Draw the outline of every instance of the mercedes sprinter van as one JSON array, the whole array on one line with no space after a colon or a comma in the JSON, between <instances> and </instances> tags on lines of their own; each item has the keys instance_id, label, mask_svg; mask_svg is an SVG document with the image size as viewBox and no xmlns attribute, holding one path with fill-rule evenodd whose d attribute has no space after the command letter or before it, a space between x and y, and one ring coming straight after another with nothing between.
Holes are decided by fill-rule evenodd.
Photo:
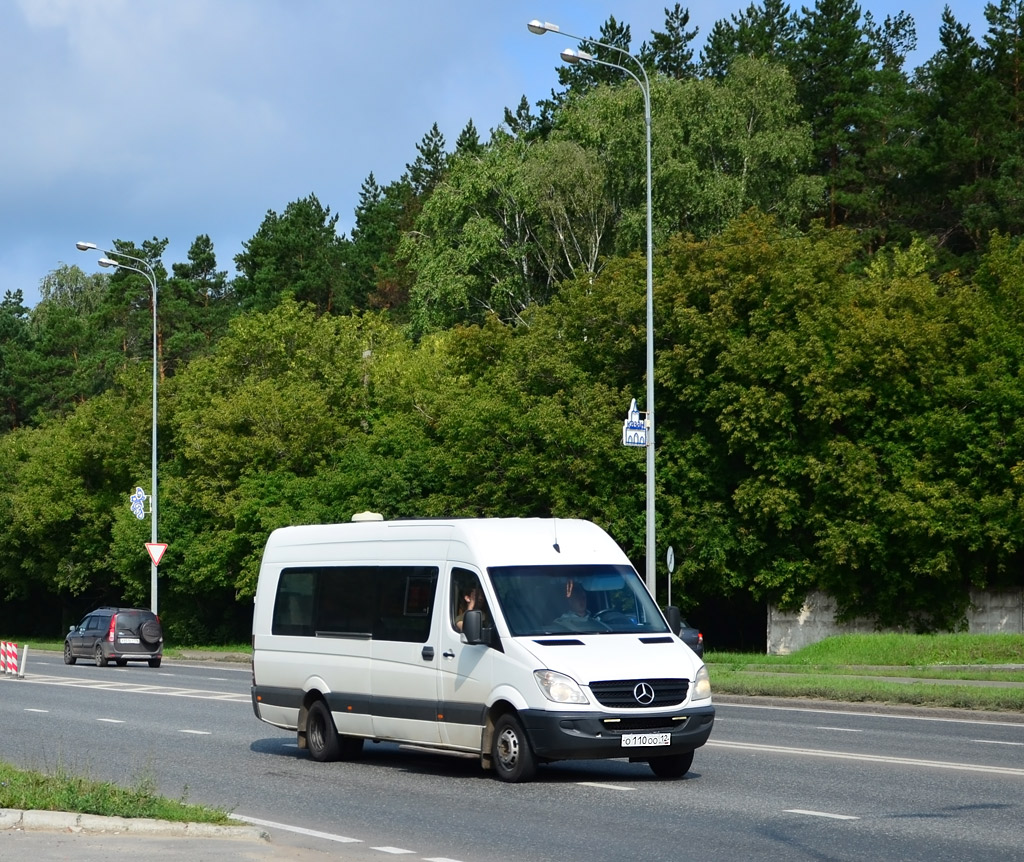
<instances>
[{"instance_id":1,"label":"mercedes sprinter van","mask_svg":"<svg viewBox=\"0 0 1024 862\"><path fill-rule=\"evenodd\" d=\"M350 523L281 528L270 534L262 559L254 608L252 705L257 719L297 733L298 745L319 761L356 758L366 741L389 741L479 755L483 767L507 782L530 780L539 764L564 759L622 758L646 762L660 778L682 777L711 732L715 715L707 669L674 632L623 552L599 526L584 520L514 519L383 520L367 512Z\"/></svg>"}]
</instances>

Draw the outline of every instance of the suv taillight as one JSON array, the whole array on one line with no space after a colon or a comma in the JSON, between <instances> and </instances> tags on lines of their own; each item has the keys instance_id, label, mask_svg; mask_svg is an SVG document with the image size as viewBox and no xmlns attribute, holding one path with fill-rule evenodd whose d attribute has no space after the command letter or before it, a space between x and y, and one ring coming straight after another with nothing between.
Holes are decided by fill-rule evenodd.
<instances>
[{"instance_id":1,"label":"suv taillight","mask_svg":"<svg viewBox=\"0 0 1024 862\"><path fill-rule=\"evenodd\" d=\"M111 643L115 641L116 634L115 631L117 615L113 614L110 621L110 626L106 638L107 641Z\"/></svg>"}]
</instances>

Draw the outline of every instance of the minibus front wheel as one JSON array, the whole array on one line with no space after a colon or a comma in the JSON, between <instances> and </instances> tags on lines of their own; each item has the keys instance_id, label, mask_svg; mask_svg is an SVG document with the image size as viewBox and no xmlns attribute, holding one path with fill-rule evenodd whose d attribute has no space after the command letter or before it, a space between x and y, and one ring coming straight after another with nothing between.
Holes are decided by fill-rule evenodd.
<instances>
[{"instance_id":1,"label":"minibus front wheel","mask_svg":"<svg viewBox=\"0 0 1024 862\"><path fill-rule=\"evenodd\" d=\"M647 763L657 777L667 779L675 779L682 778L690 770L694 757L694 751L686 753L650 758Z\"/></svg>"},{"instance_id":2,"label":"minibus front wheel","mask_svg":"<svg viewBox=\"0 0 1024 862\"><path fill-rule=\"evenodd\" d=\"M504 713L496 721L492 739L492 762L497 775L501 780L512 783L531 780L536 773L537 763L528 739L518 718L513 713Z\"/></svg>"}]
</instances>

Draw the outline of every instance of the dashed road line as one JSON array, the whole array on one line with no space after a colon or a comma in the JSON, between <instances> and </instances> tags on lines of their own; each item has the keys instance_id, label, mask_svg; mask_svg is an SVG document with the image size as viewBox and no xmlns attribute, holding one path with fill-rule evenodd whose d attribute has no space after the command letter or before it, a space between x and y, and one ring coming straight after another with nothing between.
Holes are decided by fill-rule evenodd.
<instances>
[{"instance_id":1,"label":"dashed road line","mask_svg":"<svg viewBox=\"0 0 1024 862\"><path fill-rule=\"evenodd\" d=\"M253 825L268 828L278 829L306 836L342 843L364 843L361 839L324 832L272 821L235 814L229 814L230 818Z\"/></svg>"},{"instance_id":2,"label":"dashed road line","mask_svg":"<svg viewBox=\"0 0 1024 862\"><path fill-rule=\"evenodd\" d=\"M846 821L853 821L861 819L856 816L802 809L786 809L783 813L788 813L809 816L831 819Z\"/></svg>"}]
</instances>

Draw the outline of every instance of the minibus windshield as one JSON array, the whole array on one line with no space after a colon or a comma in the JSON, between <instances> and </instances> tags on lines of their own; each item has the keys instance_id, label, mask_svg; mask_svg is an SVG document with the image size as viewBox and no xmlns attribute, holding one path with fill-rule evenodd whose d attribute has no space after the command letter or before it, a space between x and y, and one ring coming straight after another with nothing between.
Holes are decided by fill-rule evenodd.
<instances>
[{"instance_id":1,"label":"minibus windshield","mask_svg":"<svg viewBox=\"0 0 1024 862\"><path fill-rule=\"evenodd\" d=\"M669 633L665 621L636 572L627 565L550 565L546 566L513 566L489 567L488 572L503 615L513 636L615 633Z\"/></svg>"}]
</instances>

